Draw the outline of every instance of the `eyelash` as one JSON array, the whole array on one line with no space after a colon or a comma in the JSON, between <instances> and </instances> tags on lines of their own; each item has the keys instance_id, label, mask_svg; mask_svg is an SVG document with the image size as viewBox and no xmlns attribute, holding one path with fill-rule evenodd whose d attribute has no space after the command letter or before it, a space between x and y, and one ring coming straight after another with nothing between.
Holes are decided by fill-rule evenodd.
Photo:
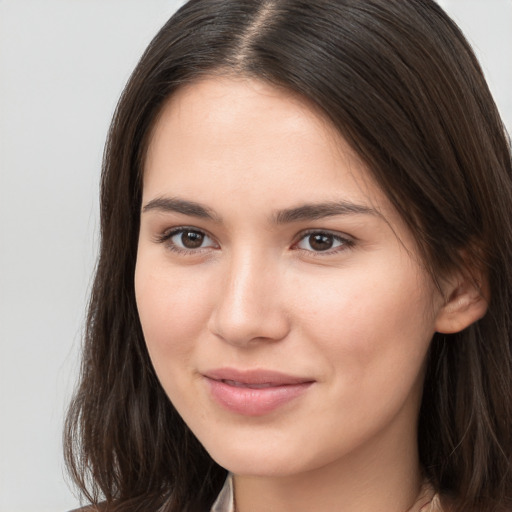
<instances>
[{"instance_id":1,"label":"eyelash","mask_svg":"<svg viewBox=\"0 0 512 512\"><path fill-rule=\"evenodd\" d=\"M203 250L209 248L209 246L205 247L200 247L192 249L180 247L172 242L172 238L177 235L187 233L195 233L207 237L214 242L214 239L207 233L203 230L190 226L182 226L166 231L158 236L156 241L159 243L165 244L168 249L179 254L188 255L194 255L199 253Z\"/></svg>"},{"instance_id":2,"label":"eyelash","mask_svg":"<svg viewBox=\"0 0 512 512\"><path fill-rule=\"evenodd\" d=\"M355 241L353 238L346 236L341 236L340 234L326 230L320 230L310 229L302 232L298 235L297 240L292 247L297 247L296 249L307 253L315 257L319 257L327 255L337 254L351 248L355 245ZM299 248L297 246L300 242L314 235L318 235L331 238L335 242L339 242L338 246L321 251L317 251Z\"/></svg>"},{"instance_id":3,"label":"eyelash","mask_svg":"<svg viewBox=\"0 0 512 512\"><path fill-rule=\"evenodd\" d=\"M345 237L333 232L326 230L311 229L300 233L296 238L296 240L292 245L293 249L306 253L311 256L320 257L324 255L330 255L339 253L352 248L355 244L355 240L349 237ZM186 255L196 255L204 250L213 247L210 245L205 247L189 248L179 247L176 243L172 242L172 238L177 235L187 233L194 233L208 238L216 245L214 238L203 230L190 226L183 226L166 231L158 236L156 240L159 243L165 244L168 249L179 254ZM297 247L302 241L314 235L331 238L333 242L339 244L332 248L318 251Z\"/></svg>"}]
</instances>

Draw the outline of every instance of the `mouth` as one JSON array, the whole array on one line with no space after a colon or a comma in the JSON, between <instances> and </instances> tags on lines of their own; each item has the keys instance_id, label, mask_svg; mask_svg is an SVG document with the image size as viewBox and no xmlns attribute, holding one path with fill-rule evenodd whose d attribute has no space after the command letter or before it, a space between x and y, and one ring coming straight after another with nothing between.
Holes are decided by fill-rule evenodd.
<instances>
[{"instance_id":1,"label":"mouth","mask_svg":"<svg viewBox=\"0 0 512 512\"><path fill-rule=\"evenodd\" d=\"M222 382L227 385L237 387L243 388L258 389L263 389L267 388L274 387L277 385L273 383L249 384L251 383L240 382L232 380L228 380L222 379L219 381Z\"/></svg>"},{"instance_id":2,"label":"mouth","mask_svg":"<svg viewBox=\"0 0 512 512\"><path fill-rule=\"evenodd\" d=\"M216 403L234 413L249 416L259 416L267 414L301 397L315 381L309 378L299 377L269 370L255 370L243 371L226 368L206 372L203 376L210 391L210 395Z\"/></svg>"}]
</instances>

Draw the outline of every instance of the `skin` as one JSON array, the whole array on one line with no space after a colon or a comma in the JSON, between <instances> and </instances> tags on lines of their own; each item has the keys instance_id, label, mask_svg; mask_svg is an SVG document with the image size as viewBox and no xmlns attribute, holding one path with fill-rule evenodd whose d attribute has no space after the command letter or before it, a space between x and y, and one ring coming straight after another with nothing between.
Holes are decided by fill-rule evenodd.
<instances>
[{"instance_id":1,"label":"skin","mask_svg":"<svg viewBox=\"0 0 512 512\"><path fill-rule=\"evenodd\" d=\"M372 179L362 162L320 112L305 100L259 81L213 77L183 87L168 100L154 127L144 172L141 222L135 282L138 309L149 353L160 381L173 404L214 459L235 474L236 511L335 511L343 504L343 511L406 511L413 505L422 481L416 442L416 430L427 350L435 330L451 331L475 318L467 288L458 277L448 281L442 294L433 286L418 257L413 237ZM253 416L235 413L215 401L203 374L221 367L241 369L268 369L306 378L313 382L303 394L267 414ZM288 218L282 213L306 204L343 204L353 211L326 215L325 209L313 217ZM199 246L183 248L191 239L175 229L192 228ZM319 250L311 233L323 235L329 250ZM177 200L198 203L210 216L195 208L186 210ZM460 318L464 303L473 314Z\"/></svg>"}]
</instances>

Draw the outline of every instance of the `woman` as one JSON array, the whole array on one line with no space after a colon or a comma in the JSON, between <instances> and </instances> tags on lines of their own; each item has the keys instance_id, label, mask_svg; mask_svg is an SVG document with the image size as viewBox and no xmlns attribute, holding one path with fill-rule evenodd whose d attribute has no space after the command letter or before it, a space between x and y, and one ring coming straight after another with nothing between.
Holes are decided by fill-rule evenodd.
<instances>
[{"instance_id":1,"label":"woman","mask_svg":"<svg viewBox=\"0 0 512 512\"><path fill-rule=\"evenodd\" d=\"M107 142L101 193L102 245L90 308L80 386L67 418L66 454L73 477L96 510L229 511L489 511L511 509L511 353L512 169L506 134L478 65L464 37L435 2L424 0L192 0L174 15L150 44L122 95Z\"/></svg>"}]
</instances>

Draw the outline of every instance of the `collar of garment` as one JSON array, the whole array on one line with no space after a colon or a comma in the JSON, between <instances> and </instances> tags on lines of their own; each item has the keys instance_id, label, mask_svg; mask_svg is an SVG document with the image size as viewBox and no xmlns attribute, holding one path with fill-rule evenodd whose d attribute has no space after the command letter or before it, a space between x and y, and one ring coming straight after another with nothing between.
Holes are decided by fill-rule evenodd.
<instances>
[{"instance_id":1,"label":"collar of garment","mask_svg":"<svg viewBox=\"0 0 512 512\"><path fill-rule=\"evenodd\" d=\"M414 504L407 512L442 512L439 496L435 492L431 485L426 481L425 481ZM224 485L211 509L211 512L236 512L234 499L233 480L231 472L227 477Z\"/></svg>"}]
</instances>

